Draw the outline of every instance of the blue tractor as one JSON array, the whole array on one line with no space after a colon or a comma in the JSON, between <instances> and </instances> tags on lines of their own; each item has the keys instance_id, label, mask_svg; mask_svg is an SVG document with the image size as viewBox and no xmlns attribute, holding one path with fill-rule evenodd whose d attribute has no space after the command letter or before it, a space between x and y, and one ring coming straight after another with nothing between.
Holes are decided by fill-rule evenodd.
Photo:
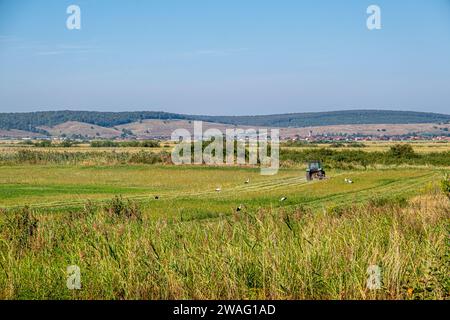
<instances>
[{"instance_id":1,"label":"blue tractor","mask_svg":"<svg viewBox=\"0 0 450 320\"><path fill-rule=\"evenodd\" d=\"M322 166L321 161L317 160L313 160L308 162L308 166L306 170L306 179L309 181L316 179L321 180L325 178L325 172Z\"/></svg>"}]
</instances>

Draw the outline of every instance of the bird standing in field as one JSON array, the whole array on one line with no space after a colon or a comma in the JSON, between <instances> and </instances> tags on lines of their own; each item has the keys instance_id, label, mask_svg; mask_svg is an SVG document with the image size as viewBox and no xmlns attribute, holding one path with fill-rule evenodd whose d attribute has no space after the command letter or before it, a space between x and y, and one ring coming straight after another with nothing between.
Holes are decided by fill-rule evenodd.
<instances>
[{"instance_id":1,"label":"bird standing in field","mask_svg":"<svg viewBox=\"0 0 450 320\"><path fill-rule=\"evenodd\" d=\"M287 197L282 197L280 200L280 202L286 201L287 199Z\"/></svg>"},{"instance_id":2,"label":"bird standing in field","mask_svg":"<svg viewBox=\"0 0 450 320\"><path fill-rule=\"evenodd\" d=\"M221 187L217 187L215 190L216 192L220 192L221 191Z\"/></svg>"},{"instance_id":3,"label":"bird standing in field","mask_svg":"<svg viewBox=\"0 0 450 320\"><path fill-rule=\"evenodd\" d=\"M238 206L236 210L238 212L239 212L243 209L243 205L242 204Z\"/></svg>"},{"instance_id":4,"label":"bird standing in field","mask_svg":"<svg viewBox=\"0 0 450 320\"><path fill-rule=\"evenodd\" d=\"M157 200L159 199L159 196L155 196L154 199Z\"/></svg>"},{"instance_id":5,"label":"bird standing in field","mask_svg":"<svg viewBox=\"0 0 450 320\"><path fill-rule=\"evenodd\" d=\"M247 180L246 179L245 184L249 184L250 181L248 177Z\"/></svg>"}]
</instances>

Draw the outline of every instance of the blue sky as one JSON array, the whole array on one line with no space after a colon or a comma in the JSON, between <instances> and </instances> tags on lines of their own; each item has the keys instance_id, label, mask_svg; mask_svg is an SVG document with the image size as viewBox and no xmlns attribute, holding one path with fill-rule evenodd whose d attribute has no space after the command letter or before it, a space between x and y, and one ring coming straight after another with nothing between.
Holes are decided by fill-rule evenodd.
<instances>
[{"instance_id":1,"label":"blue sky","mask_svg":"<svg viewBox=\"0 0 450 320\"><path fill-rule=\"evenodd\" d=\"M159 110L184 113L222 115L262 114L349 109L386 109L428 111L450 113L450 0L371 1L359 0L326 1L204 0L154 0L144 1L88 0L70 1L0 0L0 112L72 109L110 111L141 110ZM370 31L366 28L366 9L371 3L381 7L382 29ZM71 3L81 7L81 30L67 30L66 25L66 9Z\"/></svg>"}]
</instances>

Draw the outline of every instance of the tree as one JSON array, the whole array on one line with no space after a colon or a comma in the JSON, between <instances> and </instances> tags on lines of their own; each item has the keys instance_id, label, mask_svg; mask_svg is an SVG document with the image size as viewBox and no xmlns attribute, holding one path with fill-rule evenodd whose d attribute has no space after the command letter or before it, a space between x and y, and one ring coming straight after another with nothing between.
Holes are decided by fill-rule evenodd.
<instances>
[{"instance_id":1,"label":"tree","mask_svg":"<svg viewBox=\"0 0 450 320\"><path fill-rule=\"evenodd\" d=\"M390 147L390 154L395 157L398 158L402 158L415 157L416 155L415 151L414 150L410 144L396 144Z\"/></svg>"}]
</instances>

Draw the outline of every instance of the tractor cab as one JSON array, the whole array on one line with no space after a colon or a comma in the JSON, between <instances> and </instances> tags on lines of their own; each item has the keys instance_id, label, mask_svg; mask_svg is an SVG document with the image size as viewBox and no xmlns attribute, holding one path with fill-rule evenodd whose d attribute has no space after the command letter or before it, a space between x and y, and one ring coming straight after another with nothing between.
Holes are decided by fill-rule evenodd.
<instances>
[{"instance_id":1,"label":"tractor cab","mask_svg":"<svg viewBox=\"0 0 450 320\"><path fill-rule=\"evenodd\" d=\"M306 170L306 178L309 182L310 181L314 179L318 179L320 180L325 178L325 171L324 171L320 160L312 160L308 162L308 166Z\"/></svg>"}]
</instances>

